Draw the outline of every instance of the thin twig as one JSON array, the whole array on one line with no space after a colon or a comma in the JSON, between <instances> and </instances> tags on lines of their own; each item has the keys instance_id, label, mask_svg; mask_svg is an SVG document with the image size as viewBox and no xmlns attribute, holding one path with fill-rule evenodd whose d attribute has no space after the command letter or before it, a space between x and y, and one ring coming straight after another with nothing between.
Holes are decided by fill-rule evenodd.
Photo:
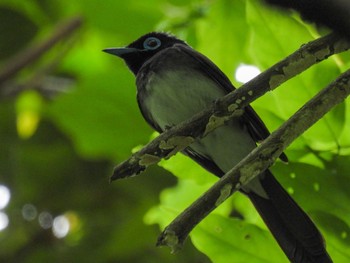
<instances>
[{"instance_id":1,"label":"thin twig","mask_svg":"<svg viewBox=\"0 0 350 263\"><path fill-rule=\"evenodd\" d=\"M188 235L193 228L213 210L241 187L268 168L280 155L286 147L320 119L335 106L344 101L350 93L350 69L348 71L339 76L336 80L316 95L278 129L273 133L260 145L256 148L245 158L225 175L205 193L190 206L185 210L163 231L158 240L157 245L167 245L174 251L180 248Z\"/></svg>"},{"instance_id":2,"label":"thin twig","mask_svg":"<svg viewBox=\"0 0 350 263\"><path fill-rule=\"evenodd\" d=\"M72 33L78 28L82 25L82 18L78 17L69 20L62 24L58 25L51 36L47 40L27 49L12 59L4 66L0 72L0 87L4 83L10 79L22 69L34 61L35 61L48 50L54 46L57 43L68 36Z\"/></svg>"},{"instance_id":3,"label":"thin twig","mask_svg":"<svg viewBox=\"0 0 350 263\"><path fill-rule=\"evenodd\" d=\"M66 91L66 87L62 84L59 90L55 90L55 91L48 89L47 84L48 75L57 67L65 56L71 49L76 42L77 37L71 37L65 41L63 46L57 52L54 56L49 62L37 69L33 73L29 78L20 83L15 82L7 82L0 91L0 99L12 97L17 96L21 92L26 91L24 90L34 89L41 93L45 98L50 98L55 95L60 91Z\"/></svg>"},{"instance_id":4,"label":"thin twig","mask_svg":"<svg viewBox=\"0 0 350 263\"><path fill-rule=\"evenodd\" d=\"M340 37L334 34L330 34L303 45L300 49L262 73L252 80L248 82L238 89L217 101L211 108L207 109L188 120L174 127L163 133L140 150L132 155L129 159L123 162L116 167L112 176L111 181L128 177L139 174L147 168L147 166L157 163L163 158L168 158L187 147L198 137L203 137L209 132L222 125L229 119L240 114L242 109L253 101L267 92L274 89L289 79L304 71L311 66L325 59L334 54L342 52L350 48L350 44Z\"/></svg>"}]
</instances>

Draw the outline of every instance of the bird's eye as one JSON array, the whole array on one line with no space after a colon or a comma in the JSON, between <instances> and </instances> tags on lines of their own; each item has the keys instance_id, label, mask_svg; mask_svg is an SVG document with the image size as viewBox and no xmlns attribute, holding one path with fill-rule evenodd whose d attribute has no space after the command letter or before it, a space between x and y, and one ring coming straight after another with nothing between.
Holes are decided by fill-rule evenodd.
<instances>
[{"instance_id":1,"label":"bird's eye","mask_svg":"<svg viewBox=\"0 0 350 263\"><path fill-rule=\"evenodd\" d=\"M143 46L146 50L154 50L161 46L161 41L157 38L154 37L150 37L148 38L144 41Z\"/></svg>"}]
</instances>

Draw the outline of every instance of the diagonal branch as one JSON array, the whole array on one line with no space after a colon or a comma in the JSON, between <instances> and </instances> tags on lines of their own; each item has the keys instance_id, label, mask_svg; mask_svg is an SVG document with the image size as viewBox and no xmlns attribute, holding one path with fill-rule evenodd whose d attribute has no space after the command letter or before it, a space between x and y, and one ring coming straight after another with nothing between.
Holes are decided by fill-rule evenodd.
<instances>
[{"instance_id":1,"label":"diagonal branch","mask_svg":"<svg viewBox=\"0 0 350 263\"><path fill-rule=\"evenodd\" d=\"M174 127L163 133L156 138L139 151L135 153L127 160L118 165L115 169L111 181L128 177L138 174L145 170L148 166L159 162L163 158L168 158L187 147L198 137L203 137L209 132L222 125L229 119L242 113L242 109L250 103L267 92L274 89L289 79L304 71L311 66L325 59L334 54L342 52L350 48L350 43L334 33L309 42L295 52L245 84L240 88L220 99L210 108L203 111L197 114L192 118Z\"/></svg>"},{"instance_id":2,"label":"diagonal branch","mask_svg":"<svg viewBox=\"0 0 350 263\"><path fill-rule=\"evenodd\" d=\"M335 106L344 101L350 93L350 69L337 78L334 82L329 85L320 92L308 102L278 129L274 132L260 145L256 148L245 158L225 175L205 193L183 212L163 231L158 240L157 245L167 245L174 251L180 248L186 238L192 229L213 210L241 187L272 165L284 150L290 144L303 133L320 119Z\"/></svg>"},{"instance_id":3,"label":"diagonal branch","mask_svg":"<svg viewBox=\"0 0 350 263\"><path fill-rule=\"evenodd\" d=\"M79 28L80 28L82 24L82 18L78 17L70 19L70 20L58 25L51 36L43 42L36 45L25 50L14 58L0 70L0 89L2 84L9 80L15 75L22 69L28 65L42 56L46 51L50 49L60 41L68 37Z\"/></svg>"}]
</instances>

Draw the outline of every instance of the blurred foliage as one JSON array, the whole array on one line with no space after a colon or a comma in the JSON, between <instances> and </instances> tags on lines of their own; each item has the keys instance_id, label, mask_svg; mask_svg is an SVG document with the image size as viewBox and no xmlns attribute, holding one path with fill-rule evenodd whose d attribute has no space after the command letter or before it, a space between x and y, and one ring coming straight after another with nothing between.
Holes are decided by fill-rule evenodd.
<instances>
[{"instance_id":1,"label":"blurred foliage","mask_svg":"<svg viewBox=\"0 0 350 263\"><path fill-rule=\"evenodd\" d=\"M216 210L193 231L183 251L171 256L168 250L154 247L159 230L153 223L163 227L217 180L191 161L180 155L151 168L142 176L108 185L108 178L114 164L128 157L135 146L147 143L152 132L142 119L136 104L134 78L122 62L100 52L103 48L128 44L142 34L155 30L170 31L183 39L217 63L236 85L241 85L233 78L236 68L241 64L253 64L263 70L319 35L312 25L304 24L296 14L267 8L256 0L216 1L194 0L108 1L2 0L0 4L0 73L26 49L35 46L49 38L60 24L75 17L82 17L84 26L59 43L0 87L0 184L7 186L11 192L10 204L2 211L9 216L9 226L0 232L0 262L211 262L288 262L247 199L240 194L236 194ZM350 258L350 221L349 198L350 127L349 100L333 110L286 150L290 160L288 165L277 163L273 168L275 174L297 201L312 217L324 234L329 251L335 262L348 262ZM271 130L275 129L317 92L349 66L349 53L330 57L252 104ZM42 218L48 218L50 224L50 214L53 219L63 214L70 224L68 236L57 238L49 225L43 228ZM25 216L25 207L32 207L30 216ZM239 213L244 219L231 216Z\"/></svg>"}]
</instances>

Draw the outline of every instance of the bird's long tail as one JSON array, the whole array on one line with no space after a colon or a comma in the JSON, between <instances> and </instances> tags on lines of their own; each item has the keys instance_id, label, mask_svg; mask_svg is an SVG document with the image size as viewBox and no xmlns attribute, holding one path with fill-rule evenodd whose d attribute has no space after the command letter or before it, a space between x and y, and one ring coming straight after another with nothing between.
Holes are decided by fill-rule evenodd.
<instances>
[{"instance_id":1,"label":"bird's long tail","mask_svg":"<svg viewBox=\"0 0 350 263\"><path fill-rule=\"evenodd\" d=\"M282 249L291 262L296 263L330 263L332 261L326 250L322 235L308 216L289 195L273 176L271 172L267 170L264 177L261 178L261 184L269 197L269 199L264 198L252 192L246 193L261 216Z\"/></svg>"}]
</instances>

